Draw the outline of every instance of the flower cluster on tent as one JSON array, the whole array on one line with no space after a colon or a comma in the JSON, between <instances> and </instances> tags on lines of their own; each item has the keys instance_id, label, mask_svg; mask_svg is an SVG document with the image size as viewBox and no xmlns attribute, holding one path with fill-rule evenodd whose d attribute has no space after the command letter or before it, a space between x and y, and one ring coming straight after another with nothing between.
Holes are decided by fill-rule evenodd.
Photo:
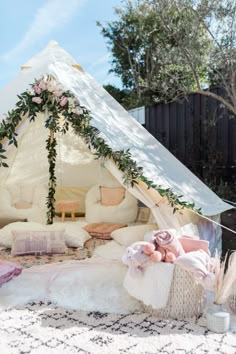
<instances>
[{"instance_id":1,"label":"flower cluster on tent","mask_svg":"<svg viewBox=\"0 0 236 354\"><path fill-rule=\"evenodd\" d=\"M156 189L162 197L166 196L174 212L180 208L195 209L195 204L186 202L179 199L183 196L178 196L169 188L166 189L157 185L143 175L143 168L138 166L132 158L129 150L113 151L105 141L99 135L99 130L91 125L91 118L90 113L69 90L65 91L60 83L51 75L47 75L31 84L32 89L24 92L18 96L19 100L16 104L16 108L9 112L6 119L1 122L0 129L0 141L5 138L8 138L10 144L14 144L17 148L17 136L16 129L25 114L31 123L35 120L39 112L46 112L45 127L49 129L49 135L46 141L46 148L48 152L49 172L49 189L47 201L47 222L51 224L55 215L55 202L56 180L55 171L56 157L57 153L56 148L57 142L55 136L55 132L67 133L70 124L74 128L75 133L83 137L88 146L95 154L97 158L108 159L112 159L124 174L124 183L133 186L139 179L144 182L150 188ZM0 143L0 166L7 167L5 151ZM199 209L195 210L200 213Z\"/></svg>"}]
</instances>

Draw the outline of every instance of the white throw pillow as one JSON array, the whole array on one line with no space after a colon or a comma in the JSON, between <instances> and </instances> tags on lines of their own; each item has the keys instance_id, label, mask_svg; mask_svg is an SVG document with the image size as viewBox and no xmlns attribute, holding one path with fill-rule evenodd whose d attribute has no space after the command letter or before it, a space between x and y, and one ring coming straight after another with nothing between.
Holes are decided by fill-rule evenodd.
<instances>
[{"instance_id":1,"label":"white throw pillow","mask_svg":"<svg viewBox=\"0 0 236 354\"><path fill-rule=\"evenodd\" d=\"M90 234L88 232L77 225L72 224L68 224L65 229L65 241L67 246L70 247L83 248L85 242L91 238Z\"/></svg>"},{"instance_id":2,"label":"white throw pillow","mask_svg":"<svg viewBox=\"0 0 236 354\"><path fill-rule=\"evenodd\" d=\"M144 224L146 225L142 225L132 226L121 229L116 230L111 233L111 237L119 244L126 247L137 241L143 241L145 233L151 230L157 230L157 228L158 228L156 224Z\"/></svg>"},{"instance_id":3,"label":"white throw pillow","mask_svg":"<svg viewBox=\"0 0 236 354\"><path fill-rule=\"evenodd\" d=\"M16 222L9 224L4 227L1 229L0 230L0 245L3 246L10 248L12 247L13 238L12 237L12 231L33 231L37 230L39 231L43 230L43 225L33 222Z\"/></svg>"},{"instance_id":4,"label":"white throw pillow","mask_svg":"<svg viewBox=\"0 0 236 354\"><path fill-rule=\"evenodd\" d=\"M4 246L11 249L13 242L12 231L64 231L64 236L65 242L68 247L77 247L81 248L87 240L91 238L91 237L82 227L86 225L86 223L77 222L71 223L57 223L50 225L44 225L34 222L16 222L7 225L0 230L0 246Z\"/></svg>"},{"instance_id":5,"label":"white throw pillow","mask_svg":"<svg viewBox=\"0 0 236 354\"><path fill-rule=\"evenodd\" d=\"M25 185L19 185L20 193L20 200L22 200L26 201L30 203L32 203L33 199L34 189L35 187L33 185L29 185L27 184Z\"/></svg>"},{"instance_id":6,"label":"white throw pillow","mask_svg":"<svg viewBox=\"0 0 236 354\"><path fill-rule=\"evenodd\" d=\"M73 222L71 223L57 223L50 225L46 226L46 229L49 230L58 231L58 230L62 231L63 229L64 233L64 237L67 247L70 247L83 248L85 242L91 238L90 234L82 228L82 227L86 225L86 223L77 222Z\"/></svg>"},{"instance_id":7,"label":"white throw pillow","mask_svg":"<svg viewBox=\"0 0 236 354\"><path fill-rule=\"evenodd\" d=\"M126 247L124 246L119 245L118 243L113 240L114 241L109 241L107 244L96 247L93 254L96 256L98 256L107 259L113 260L117 260L121 261L123 255Z\"/></svg>"}]
</instances>

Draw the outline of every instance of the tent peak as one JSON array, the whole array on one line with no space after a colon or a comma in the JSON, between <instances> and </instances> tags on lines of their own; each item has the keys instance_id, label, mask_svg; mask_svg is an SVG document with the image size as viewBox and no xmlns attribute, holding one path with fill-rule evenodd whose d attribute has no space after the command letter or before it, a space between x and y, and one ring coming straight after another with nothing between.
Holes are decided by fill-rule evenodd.
<instances>
[{"instance_id":1,"label":"tent peak","mask_svg":"<svg viewBox=\"0 0 236 354\"><path fill-rule=\"evenodd\" d=\"M52 47L59 46L58 42L54 40L50 40L48 43L47 47Z\"/></svg>"},{"instance_id":2,"label":"tent peak","mask_svg":"<svg viewBox=\"0 0 236 354\"><path fill-rule=\"evenodd\" d=\"M29 61L22 65L23 68L34 68L42 65L42 64L46 65L46 66L54 63L59 62L65 63L71 66L77 64L75 60L54 40L50 40L48 44L44 49L29 60Z\"/></svg>"}]
</instances>

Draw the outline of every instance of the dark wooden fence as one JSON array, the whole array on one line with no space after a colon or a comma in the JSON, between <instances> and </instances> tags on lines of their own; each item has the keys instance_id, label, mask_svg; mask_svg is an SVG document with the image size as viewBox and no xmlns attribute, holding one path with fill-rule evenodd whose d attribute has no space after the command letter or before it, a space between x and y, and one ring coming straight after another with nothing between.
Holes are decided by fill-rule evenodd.
<instances>
[{"instance_id":1,"label":"dark wooden fence","mask_svg":"<svg viewBox=\"0 0 236 354\"><path fill-rule=\"evenodd\" d=\"M214 99L198 94L190 94L187 99L180 102L174 102L166 104L158 104L151 106L145 108L145 128L154 136L183 163L196 174L203 178L230 180L236 176L236 119ZM214 93L221 93L218 87Z\"/></svg>"}]
</instances>

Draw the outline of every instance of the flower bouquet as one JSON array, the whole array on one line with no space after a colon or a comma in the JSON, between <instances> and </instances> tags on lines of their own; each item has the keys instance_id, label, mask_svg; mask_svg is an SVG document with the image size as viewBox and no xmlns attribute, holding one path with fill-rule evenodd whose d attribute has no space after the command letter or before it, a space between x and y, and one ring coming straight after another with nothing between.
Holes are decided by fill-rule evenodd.
<instances>
[{"instance_id":1,"label":"flower bouquet","mask_svg":"<svg viewBox=\"0 0 236 354\"><path fill-rule=\"evenodd\" d=\"M225 257L224 261L221 262L220 257L216 252L215 259L215 290L214 288L215 295L214 302L215 304L219 304L221 305L227 302L228 298L232 295L236 286L236 250L229 255L228 252Z\"/></svg>"},{"instance_id":2,"label":"flower bouquet","mask_svg":"<svg viewBox=\"0 0 236 354\"><path fill-rule=\"evenodd\" d=\"M213 292L214 290L214 302L209 307L207 311L207 328L215 332L226 332L229 328L233 329L235 325L235 316L227 311L226 312L223 306L228 300L233 293L235 289L236 285L236 252L226 255L224 260L222 262L217 252L214 258L215 263L214 272L214 279L215 277Z\"/></svg>"}]
</instances>

